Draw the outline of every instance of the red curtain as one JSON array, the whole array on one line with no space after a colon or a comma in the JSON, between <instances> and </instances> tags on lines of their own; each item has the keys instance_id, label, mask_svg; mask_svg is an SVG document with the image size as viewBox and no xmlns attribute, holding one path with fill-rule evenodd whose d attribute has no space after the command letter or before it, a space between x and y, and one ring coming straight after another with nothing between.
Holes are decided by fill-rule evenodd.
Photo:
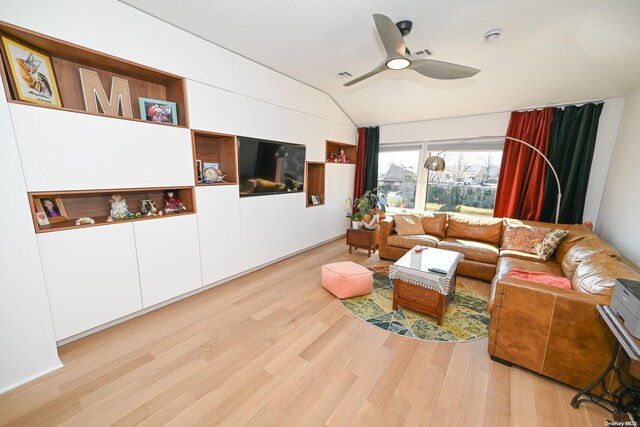
<instances>
[{"instance_id":1,"label":"red curtain","mask_svg":"<svg viewBox=\"0 0 640 427\"><path fill-rule=\"evenodd\" d=\"M357 152L356 171L354 187L354 191L353 200L357 199L363 195L365 191L364 187L365 173L366 141L366 128L358 128L358 139Z\"/></svg>"},{"instance_id":2,"label":"red curtain","mask_svg":"<svg viewBox=\"0 0 640 427\"><path fill-rule=\"evenodd\" d=\"M530 220L539 220L542 212L544 188L545 184L547 164L541 156L529 147L518 142L506 139L505 141L494 209L494 216ZM522 112L512 112L506 136L522 140L532 145L546 155L548 154L550 130L553 111L552 107L541 110Z\"/></svg>"}]
</instances>

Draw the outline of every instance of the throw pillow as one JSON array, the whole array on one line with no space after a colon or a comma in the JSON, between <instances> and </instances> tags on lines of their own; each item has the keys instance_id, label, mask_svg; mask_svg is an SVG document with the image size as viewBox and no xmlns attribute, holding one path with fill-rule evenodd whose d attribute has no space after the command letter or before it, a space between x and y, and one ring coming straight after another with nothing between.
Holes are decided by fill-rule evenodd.
<instances>
[{"instance_id":1,"label":"throw pillow","mask_svg":"<svg viewBox=\"0 0 640 427\"><path fill-rule=\"evenodd\" d=\"M566 236L568 234L568 230L554 229L546 235L542 241L538 246L536 251L538 256L545 261L549 259L553 254L557 247L560 243Z\"/></svg>"},{"instance_id":2,"label":"throw pillow","mask_svg":"<svg viewBox=\"0 0 640 427\"><path fill-rule=\"evenodd\" d=\"M424 234L424 230L421 222L421 218L416 215L410 214L400 214L398 215L394 215L394 219L396 226L397 234L400 236L422 234Z\"/></svg>"},{"instance_id":3,"label":"throw pillow","mask_svg":"<svg viewBox=\"0 0 640 427\"><path fill-rule=\"evenodd\" d=\"M565 277L554 275L550 273L529 271L520 269L512 269L507 272L507 276L513 277L538 283L544 284L549 286L561 288L569 290L573 290L571 281Z\"/></svg>"},{"instance_id":4,"label":"throw pillow","mask_svg":"<svg viewBox=\"0 0 640 427\"><path fill-rule=\"evenodd\" d=\"M507 223L504 234L501 250L513 250L533 254L537 254L537 247L543 240L545 236L549 233L549 229L522 224Z\"/></svg>"}]
</instances>

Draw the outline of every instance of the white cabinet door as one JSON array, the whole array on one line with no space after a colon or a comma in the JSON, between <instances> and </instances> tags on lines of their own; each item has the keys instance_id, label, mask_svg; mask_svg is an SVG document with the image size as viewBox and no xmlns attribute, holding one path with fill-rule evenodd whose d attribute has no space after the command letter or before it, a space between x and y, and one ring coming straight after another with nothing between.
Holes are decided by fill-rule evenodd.
<instances>
[{"instance_id":1,"label":"white cabinet door","mask_svg":"<svg viewBox=\"0 0 640 427\"><path fill-rule=\"evenodd\" d=\"M314 162L324 162L326 159L326 141L324 128L326 120L312 116L307 116L307 139L306 160Z\"/></svg>"},{"instance_id":2,"label":"white cabinet door","mask_svg":"<svg viewBox=\"0 0 640 427\"><path fill-rule=\"evenodd\" d=\"M37 237L51 310L56 337L58 341L109 322L142 309L134 236L131 222L106 226L38 234Z\"/></svg>"},{"instance_id":3,"label":"white cabinet door","mask_svg":"<svg viewBox=\"0 0 640 427\"><path fill-rule=\"evenodd\" d=\"M188 96L190 128L200 130L231 134L236 134L235 117L235 98L233 93L197 82L189 80L187 80L187 92Z\"/></svg>"},{"instance_id":4,"label":"white cabinet door","mask_svg":"<svg viewBox=\"0 0 640 427\"><path fill-rule=\"evenodd\" d=\"M237 135L254 137L291 143L306 144L307 131L306 115L302 113L265 102L259 100L236 94L236 117Z\"/></svg>"},{"instance_id":5,"label":"white cabinet door","mask_svg":"<svg viewBox=\"0 0 640 427\"><path fill-rule=\"evenodd\" d=\"M46 108L36 108L27 105L11 104L11 112L28 191L51 191L185 186L194 185L192 144L189 129L145 123L102 116L91 115ZM42 135L46 128L46 136Z\"/></svg>"},{"instance_id":6,"label":"white cabinet door","mask_svg":"<svg viewBox=\"0 0 640 427\"><path fill-rule=\"evenodd\" d=\"M333 238L345 234L350 222L346 217L347 212L343 206L346 199L352 197L353 187L353 180L352 176L355 176L355 165L334 164L328 163L325 166L325 209L326 239Z\"/></svg>"},{"instance_id":7,"label":"white cabinet door","mask_svg":"<svg viewBox=\"0 0 640 427\"><path fill-rule=\"evenodd\" d=\"M204 286L234 275L242 271L242 239L240 218L239 190L237 184L228 186L206 187L196 187L198 213L197 211L201 258L202 277Z\"/></svg>"},{"instance_id":8,"label":"white cabinet door","mask_svg":"<svg viewBox=\"0 0 640 427\"><path fill-rule=\"evenodd\" d=\"M320 205L305 209L302 216L303 220L302 222L304 230L301 236L304 240L306 248L328 240L327 225L325 219L325 213L326 205Z\"/></svg>"},{"instance_id":9,"label":"white cabinet door","mask_svg":"<svg viewBox=\"0 0 640 427\"><path fill-rule=\"evenodd\" d=\"M283 198L291 195L266 195L262 196L245 197L240 199L240 215L242 227L242 250L243 270L247 270L274 260L278 258L278 212L277 203Z\"/></svg>"},{"instance_id":10,"label":"white cabinet door","mask_svg":"<svg viewBox=\"0 0 640 427\"><path fill-rule=\"evenodd\" d=\"M306 228L303 220L306 207L306 193L299 193L295 194L290 194L275 196L277 202L278 216L277 229L278 227L278 258L283 257L301 250L308 246L305 239Z\"/></svg>"},{"instance_id":11,"label":"white cabinet door","mask_svg":"<svg viewBox=\"0 0 640 427\"><path fill-rule=\"evenodd\" d=\"M202 286L197 220L196 215L182 215L165 218L138 222L134 223L134 227L143 306L146 308L196 289Z\"/></svg>"}]
</instances>

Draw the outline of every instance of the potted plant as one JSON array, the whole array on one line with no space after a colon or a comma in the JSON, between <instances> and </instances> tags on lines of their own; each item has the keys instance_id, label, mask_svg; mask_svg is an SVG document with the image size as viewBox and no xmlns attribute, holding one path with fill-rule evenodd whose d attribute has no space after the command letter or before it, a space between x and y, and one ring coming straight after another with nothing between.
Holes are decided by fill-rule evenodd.
<instances>
[{"instance_id":1,"label":"potted plant","mask_svg":"<svg viewBox=\"0 0 640 427\"><path fill-rule=\"evenodd\" d=\"M378 227L378 222L382 214L384 215L386 211L386 204L380 200L377 194L377 188L366 191L363 196L356 200L356 206L358 210L362 215L362 219L364 223L365 228L374 229Z\"/></svg>"}]
</instances>

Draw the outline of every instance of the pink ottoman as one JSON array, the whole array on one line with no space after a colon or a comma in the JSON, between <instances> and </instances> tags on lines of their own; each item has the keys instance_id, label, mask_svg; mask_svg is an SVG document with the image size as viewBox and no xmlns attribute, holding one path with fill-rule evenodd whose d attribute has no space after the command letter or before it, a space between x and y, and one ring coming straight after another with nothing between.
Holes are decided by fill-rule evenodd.
<instances>
[{"instance_id":1,"label":"pink ottoman","mask_svg":"<svg viewBox=\"0 0 640 427\"><path fill-rule=\"evenodd\" d=\"M322 267L322 286L337 297L341 299L369 294L373 292L373 272L362 266L350 261L341 262L324 265Z\"/></svg>"}]
</instances>

